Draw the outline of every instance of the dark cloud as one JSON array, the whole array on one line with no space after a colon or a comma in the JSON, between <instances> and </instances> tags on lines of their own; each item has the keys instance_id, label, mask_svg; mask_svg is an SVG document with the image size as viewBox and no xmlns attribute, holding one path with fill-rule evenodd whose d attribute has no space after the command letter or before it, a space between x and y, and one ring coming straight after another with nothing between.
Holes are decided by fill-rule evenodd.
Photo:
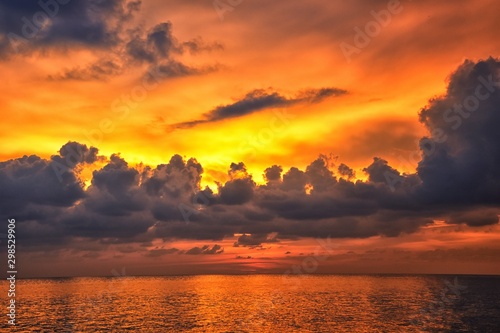
<instances>
[{"instance_id":1,"label":"dark cloud","mask_svg":"<svg viewBox=\"0 0 500 333\"><path fill-rule=\"evenodd\" d=\"M282 189L286 191L291 191L295 190L301 192L305 191L305 186L307 182L307 179L304 172L295 167L291 167L283 176L283 180L281 186Z\"/></svg>"},{"instance_id":2,"label":"dark cloud","mask_svg":"<svg viewBox=\"0 0 500 333\"><path fill-rule=\"evenodd\" d=\"M95 162L99 159L98 155L98 149L94 147L89 148L85 145L77 142L72 142L70 141L61 147L59 151L59 156L55 155L51 157L51 160L59 163L66 166L71 169L80 164L83 163L91 164Z\"/></svg>"},{"instance_id":3,"label":"dark cloud","mask_svg":"<svg viewBox=\"0 0 500 333\"><path fill-rule=\"evenodd\" d=\"M224 252L224 248L217 244L210 248L210 246L209 245L205 245L202 247L194 247L189 250L185 252L185 254L192 255L211 255L220 254Z\"/></svg>"},{"instance_id":4,"label":"dark cloud","mask_svg":"<svg viewBox=\"0 0 500 333\"><path fill-rule=\"evenodd\" d=\"M213 72L218 70L218 66L213 66L195 67L189 66L177 61L173 60L168 61L159 63L157 67L159 73L162 78L172 78L183 77L193 75L199 75L208 73Z\"/></svg>"},{"instance_id":5,"label":"dark cloud","mask_svg":"<svg viewBox=\"0 0 500 333\"><path fill-rule=\"evenodd\" d=\"M298 93L294 100L291 100L292 103L301 101L305 101L311 103L319 103L328 98L347 94L347 91L341 89L333 88L321 88L319 89L309 89Z\"/></svg>"},{"instance_id":6,"label":"dark cloud","mask_svg":"<svg viewBox=\"0 0 500 333\"><path fill-rule=\"evenodd\" d=\"M255 184L250 178L246 178L242 179L235 179L227 182L219 188L220 194L220 203L228 205L240 205L250 201L253 195Z\"/></svg>"},{"instance_id":7,"label":"dark cloud","mask_svg":"<svg viewBox=\"0 0 500 333\"><path fill-rule=\"evenodd\" d=\"M371 182L378 183L389 183L393 179L402 178L400 172L388 165L388 162L380 158L375 157L372 164L366 168L362 170L367 173Z\"/></svg>"},{"instance_id":8,"label":"dark cloud","mask_svg":"<svg viewBox=\"0 0 500 333\"><path fill-rule=\"evenodd\" d=\"M250 256L236 256L235 259L240 260L246 260L251 259L254 257Z\"/></svg>"},{"instance_id":9,"label":"dark cloud","mask_svg":"<svg viewBox=\"0 0 500 333\"><path fill-rule=\"evenodd\" d=\"M1 0L0 5L0 11L3 15L0 25L0 32L4 37L4 42L0 50L0 54L5 57L14 52L28 52L45 47L69 45L97 48L106 48L116 45L120 42L123 24L131 18L134 12L139 11L141 1L111 0L86 0L57 1Z\"/></svg>"},{"instance_id":10,"label":"dark cloud","mask_svg":"<svg viewBox=\"0 0 500 333\"><path fill-rule=\"evenodd\" d=\"M57 221L58 227L62 229L67 237L84 237L90 239L102 239L108 241L112 240L113 243L128 242L135 242L137 237L145 233L155 222L149 215L138 212L134 212L124 215L120 210L118 214L109 213L110 209L102 209L104 212L96 211L90 211L79 205L72 210L61 215Z\"/></svg>"},{"instance_id":11,"label":"dark cloud","mask_svg":"<svg viewBox=\"0 0 500 333\"><path fill-rule=\"evenodd\" d=\"M340 176L344 177L348 180L355 178L355 171L345 164L343 163L341 163L338 167L338 172Z\"/></svg>"},{"instance_id":12,"label":"dark cloud","mask_svg":"<svg viewBox=\"0 0 500 333\"><path fill-rule=\"evenodd\" d=\"M172 33L172 25L169 21L155 25L149 32L145 32L138 28L127 34L123 37L118 46L113 48L114 58L110 58L109 54L93 63L88 64L84 67L78 67L66 70L62 74L49 76L49 79L56 80L78 80L85 81L105 79L109 77L119 75L127 70L127 68L134 66L148 66L147 73L155 73L156 78L165 79L205 74L218 70L219 65L201 66L191 66L183 63L175 58L179 55L190 49L195 48L198 44L197 53L208 50L210 50L200 38L189 42L188 46L178 42Z\"/></svg>"},{"instance_id":13,"label":"dark cloud","mask_svg":"<svg viewBox=\"0 0 500 333\"><path fill-rule=\"evenodd\" d=\"M245 246L258 246L262 244L263 243L275 243L280 241L275 237L270 237L270 235L266 234L254 234L250 235L246 234L244 234L240 236L234 244L234 247Z\"/></svg>"},{"instance_id":14,"label":"dark cloud","mask_svg":"<svg viewBox=\"0 0 500 333\"><path fill-rule=\"evenodd\" d=\"M182 48L192 54L195 55L202 52L218 50L222 50L225 48L222 44L214 42L215 43L206 43L199 37L182 43Z\"/></svg>"},{"instance_id":15,"label":"dark cloud","mask_svg":"<svg viewBox=\"0 0 500 333\"><path fill-rule=\"evenodd\" d=\"M166 249L160 248L162 249L153 249L148 251L146 255L146 256L151 257L156 257L165 256L163 255L178 253L180 250L176 248L172 248Z\"/></svg>"},{"instance_id":16,"label":"dark cloud","mask_svg":"<svg viewBox=\"0 0 500 333\"><path fill-rule=\"evenodd\" d=\"M240 163L231 163L229 173L229 175L233 178L237 176L239 174L247 175L247 171L246 167L243 162L238 162Z\"/></svg>"},{"instance_id":17,"label":"dark cloud","mask_svg":"<svg viewBox=\"0 0 500 333\"><path fill-rule=\"evenodd\" d=\"M172 25L169 21L157 25L147 32L143 32L142 29L137 29L123 37L118 46L113 48L114 58L112 58L108 55L84 67L78 67L66 70L62 74L49 76L49 79L58 80L79 80L84 81L105 79L109 77L119 75L124 72L130 67L144 65L148 67L147 73L156 73L154 77L165 79L205 74L218 70L219 65L203 66L191 66L183 63L175 58L176 56L185 52L186 48L193 48L196 43L199 43L198 53L210 49L205 47L200 38L189 43L189 47L179 43L172 33Z\"/></svg>"},{"instance_id":18,"label":"dark cloud","mask_svg":"<svg viewBox=\"0 0 500 333\"><path fill-rule=\"evenodd\" d=\"M419 141L424 155L418 166L417 172L423 183L419 193L431 203L461 203L465 205L484 204L500 205L500 132L498 128L500 121L500 63L492 58L478 62L466 61L450 76L446 95L433 99L420 113L420 119L432 135Z\"/></svg>"},{"instance_id":19,"label":"dark cloud","mask_svg":"<svg viewBox=\"0 0 500 333\"><path fill-rule=\"evenodd\" d=\"M265 175L264 173L265 178L268 183L277 182L281 181L281 174L283 171L282 167L277 165L273 165L275 166L270 167L265 170Z\"/></svg>"},{"instance_id":20,"label":"dark cloud","mask_svg":"<svg viewBox=\"0 0 500 333\"><path fill-rule=\"evenodd\" d=\"M230 165L230 169L228 173L231 179L223 185L219 187L219 202L228 205L240 205L250 201L253 195L256 185L251 176L247 172L245 165L241 162L239 163L233 163Z\"/></svg>"},{"instance_id":21,"label":"dark cloud","mask_svg":"<svg viewBox=\"0 0 500 333\"><path fill-rule=\"evenodd\" d=\"M223 49L222 45L215 43L206 43L199 37L180 43L173 35L172 23L168 21L157 24L147 31L141 26L133 26L132 17L140 11L141 1L128 0L64 0L21 1L2 0L0 4L0 58L7 58L13 54L29 55L37 51L43 55L45 50L53 48L70 49L90 49L98 59L87 64L63 70L57 74L48 75L49 80L75 80L82 81L101 80L122 74L130 67L144 65L148 67L148 71L157 70L160 78L172 78L209 73L218 69L216 65L196 67L180 62L175 56L188 52L194 55L204 52Z\"/></svg>"},{"instance_id":22,"label":"dark cloud","mask_svg":"<svg viewBox=\"0 0 500 333\"><path fill-rule=\"evenodd\" d=\"M85 81L100 80L104 80L111 76L115 76L122 73L122 69L121 64L116 63L114 60L108 60L102 59L95 63L86 66L82 68L78 67L70 69L58 75L49 75L48 79L55 80L68 80Z\"/></svg>"},{"instance_id":23,"label":"dark cloud","mask_svg":"<svg viewBox=\"0 0 500 333\"><path fill-rule=\"evenodd\" d=\"M184 42L179 42L173 35L173 27L171 22L164 22L156 25L145 34L140 30L133 31L125 45L126 53L133 61L144 62L154 64L159 63L163 60L171 59L173 54L181 54L187 51L192 54L196 54L214 50L222 50L223 46L218 43L214 43L208 44L200 37Z\"/></svg>"},{"instance_id":24,"label":"dark cloud","mask_svg":"<svg viewBox=\"0 0 500 333\"><path fill-rule=\"evenodd\" d=\"M175 128L189 128L201 124L215 122L232 118L240 117L266 109L282 107L294 105L300 103L318 103L327 98L330 97L343 95L347 93L345 90L334 88L323 88L319 89L312 89L302 92L291 98L284 96L277 92L270 90L259 89L251 91L234 103L219 106L212 110L204 114L204 118L202 119L185 122L172 125Z\"/></svg>"},{"instance_id":25,"label":"dark cloud","mask_svg":"<svg viewBox=\"0 0 500 333\"><path fill-rule=\"evenodd\" d=\"M126 216L135 211L142 211L148 203L139 186L140 175L138 171L132 168L129 168L127 162L117 155L112 155L108 164L98 171L94 171L91 185L87 190L88 197L84 204L89 211L96 212L102 215L109 216Z\"/></svg>"},{"instance_id":26,"label":"dark cloud","mask_svg":"<svg viewBox=\"0 0 500 333\"><path fill-rule=\"evenodd\" d=\"M337 181L332 171L329 170L327 163L329 162L327 158L323 156L319 156L321 157L311 163L306 169L305 175L308 180L308 184L312 187L312 191L317 192L326 191L334 186Z\"/></svg>"},{"instance_id":27,"label":"dark cloud","mask_svg":"<svg viewBox=\"0 0 500 333\"><path fill-rule=\"evenodd\" d=\"M169 59L172 53L175 52L180 53L181 50L176 47L177 43L172 34L172 25L169 21L155 25L151 30L146 33L146 36L142 37L142 31L137 31L133 33L129 40L125 45L125 47L127 54L132 60L140 62L155 63L163 59Z\"/></svg>"},{"instance_id":28,"label":"dark cloud","mask_svg":"<svg viewBox=\"0 0 500 333\"><path fill-rule=\"evenodd\" d=\"M69 142L60 149L60 154L52 156L50 160L45 160L33 155L11 160L0 162L0 186L2 190L0 194L0 203L2 215L6 216L16 214L38 217L43 214L42 209L35 209L32 205L44 205L52 207L68 207L73 205L76 201L85 197L83 185L78 178L75 169L81 164L94 162L98 159L97 155L98 151L93 147L89 148L75 142Z\"/></svg>"},{"instance_id":29,"label":"dark cloud","mask_svg":"<svg viewBox=\"0 0 500 333\"><path fill-rule=\"evenodd\" d=\"M499 210L489 208L479 207L476 211L456 212L451 214L446 222L452 224L466 224L470 226L474 227L497 224L499 223L499 218L500 214Z\"/></svg>"}]
</instances>

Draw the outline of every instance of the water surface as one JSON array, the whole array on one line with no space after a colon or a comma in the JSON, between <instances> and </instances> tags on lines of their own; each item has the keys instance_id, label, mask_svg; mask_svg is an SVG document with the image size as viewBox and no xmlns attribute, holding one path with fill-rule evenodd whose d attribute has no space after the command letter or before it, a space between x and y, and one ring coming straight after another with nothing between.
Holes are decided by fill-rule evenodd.
<instances>
[{"instance_id":1,"label":"water surface","mask_svg":"<svg viewBox=\"0 0 500 333\"><path fill-rule=\"evenodd\" d=\"M5 313L0 328L18 332L263 332L500 332L500 277L466 276L323 276L307 275L287 278L280 275L254 275L250 276L204 276L46 279L18 280L16 296L17 310L17 327L8 327ZM7 304L6 291L0 297L1 304ZM2 290L8 285L3 281Z\"/></svg>"}]
</instances>

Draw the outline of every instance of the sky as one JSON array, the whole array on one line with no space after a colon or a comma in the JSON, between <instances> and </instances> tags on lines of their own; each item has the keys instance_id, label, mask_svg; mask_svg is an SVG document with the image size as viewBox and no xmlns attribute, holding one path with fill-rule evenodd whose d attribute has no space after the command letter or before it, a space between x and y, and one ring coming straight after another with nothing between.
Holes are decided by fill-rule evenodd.
<instances>
[{"instance_id":1,"label":"sky","mask_svg":"<svg viewBox=\"0 0 500 333\"><path fill-rule=\"evenodd\" d=\"M236 0L142 0L0 0L0 214L4 224L4 238L9 218L16 221L20 277L85 276L126 274L133 275L303 273L499 274L500 242L500 42L498 38L500 4L493 0L465 1L389 1L291 0L284 2Z\"/></svg>"}]
</instances>

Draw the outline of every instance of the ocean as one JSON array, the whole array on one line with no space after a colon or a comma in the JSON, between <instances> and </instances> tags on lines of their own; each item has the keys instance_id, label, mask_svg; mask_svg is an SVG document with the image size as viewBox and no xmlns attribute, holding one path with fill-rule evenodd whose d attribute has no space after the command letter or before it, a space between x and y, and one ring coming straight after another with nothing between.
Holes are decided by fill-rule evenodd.
<instances>
[{"instance_id":1,"label":"ocean","mask_svg":"<svg viewBox=\"0 0 500 333\"><path fill-rule=\"evenodd\" d=\"M7 283L3 280L0 298L5 313L0 326L1 332L266 332L500 332L500 276L451 276L325 275L284 276L280 275L254 275L240 276L208 275L201 276L31 279L18 280L16 288L16 326L7 325Z\"/></svg>"}]
</instances>

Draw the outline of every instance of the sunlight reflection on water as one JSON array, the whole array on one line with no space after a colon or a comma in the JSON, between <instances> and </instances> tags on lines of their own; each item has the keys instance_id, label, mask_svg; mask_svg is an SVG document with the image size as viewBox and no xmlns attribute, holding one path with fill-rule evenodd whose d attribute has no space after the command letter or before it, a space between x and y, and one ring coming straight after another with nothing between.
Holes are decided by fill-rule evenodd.
<instances>
[{"instance_id":1,"label":"sunlight reflection on water","mask_svg":"<svg viewBox=\"0 0 500 333\"><path fill-rule=\"evenodd\" d=\"M285 281L281 275L255 275L250 276L195 276L173 277L107 278L90 278L19 280L16 297L18 327L10 331L29 332L211 332L496 332L500 325L500 277L458 277L459 289L453 276L300 276ZM0 328L7 328L6 320L2 321ZM5 305L7 300L3 294L0 299Z\"/></svg>"}]
</instances>

